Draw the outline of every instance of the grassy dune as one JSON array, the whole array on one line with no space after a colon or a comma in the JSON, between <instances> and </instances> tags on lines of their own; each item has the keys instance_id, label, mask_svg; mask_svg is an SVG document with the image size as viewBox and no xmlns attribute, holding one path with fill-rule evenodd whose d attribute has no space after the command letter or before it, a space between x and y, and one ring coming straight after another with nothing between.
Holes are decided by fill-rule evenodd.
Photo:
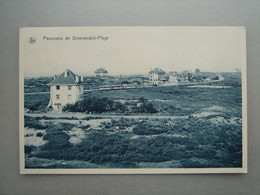
<instances>
[{"instance_id":1,"label":"grassy dune","mask_svg":"<svg viewBox=\"0 0 260 195\"><path fill-rule=\"evenodd\" d=\"M121 109L118 118L110 118L109 114L117 114L115 110L105 110L103 114L99 113L101 117L75 118L58 118L25 116L25 128L29 130L24 139L28 139L25 148L25 163L27 168L91 168L95 167L104 168L172 168L238 167L242 167L242 140L241 83L239 75L227 74L225 80L217 84L232 86L228 88L191 88L184 86L154 87L150 88L108 91L95 91L86 93L87 98L107 98L113 102L123 102L122 104L133 106L143 97L156 109L157 113L129 113L130 117L125 118ZM27 95L25 99L25 107L30 108L39 100L44 103L48 101L48 95ZM38 144L33 145L31 141L39 140ZM167 118L167 116L185 116L174 118ZM152 115L159 118L148 118ZM34 135L38 139L31 139ZM137 116L131 118L132 114ZM158 116L165 116L163 119Z\"/></svg>"}]
</instances>

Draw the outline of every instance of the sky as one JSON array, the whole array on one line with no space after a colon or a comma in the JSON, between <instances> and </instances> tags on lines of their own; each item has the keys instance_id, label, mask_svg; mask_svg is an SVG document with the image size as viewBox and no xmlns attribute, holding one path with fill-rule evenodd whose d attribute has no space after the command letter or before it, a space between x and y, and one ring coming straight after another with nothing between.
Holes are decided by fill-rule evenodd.
<instances>
[{"instance_id":1,"label":"sky","mask_svg":"<svg viewBox=\"0 0 260 195\"><path fill-rule=\"evenodd\" d=\"M24 71L24 76L49 76L61 73L68 69L79 75L94 75L95 70L102 67L106 69L110 75L119 75L148 74L149 70L156 67L160 68L167 72L172 71L182 71L187 70L193 72L197 67L203 72L232 72L245 66L246 58L245 28L241 27L69 27L64 28L23 28L20 32L20 69ZM30 42L31 37L36 41Z\"/></svg>"}]
</instances>

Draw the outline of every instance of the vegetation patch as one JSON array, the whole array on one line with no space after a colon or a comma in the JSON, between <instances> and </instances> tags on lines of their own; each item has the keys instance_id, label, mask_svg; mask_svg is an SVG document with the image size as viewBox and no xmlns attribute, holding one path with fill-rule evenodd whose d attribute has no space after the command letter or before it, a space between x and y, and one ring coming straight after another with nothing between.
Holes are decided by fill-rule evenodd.
<instances>
[{"instance_id":1,"label":"vegetation patch","mask_svg":"<svg viewBox=\"0 0 260 195\"><path fill-rule=\"evenodd\" d=\"M27 116L25 114L24 119L24 126L29 128L38 129L45 129L46 127L46 126L41 124L38 120L33 117Z\"/></svg>"},{"instance_id":2,"label":"vegetation patch","mask_svg":"<svg viewBox=\"0 0 260 195\"><path fill-rule=\"evenodd\" d=\"M103 113L108 112L123 113L127 112L136 113L155 113L158 111L154 108L153 104L149 103L147 99L143 98L139 98L139 101L133 105L130 105L126 103L124 104L120 102L114 100L110 98L104 97L99 98L97 97L88 97L81 101L77 102L74 104L70 104L66 105L63 109L63 111L72 112L76 112L97 113Z\"/></svg>"},{"instance_id":3,"label":"vegetation patch","mask_svg":"<svg viewBox=\"0 0 260 195\"><path fill-rule=\"evenodd\" d=\"M242 126L241 122L242 114L241 82L238 78L242 75L235 75L227 74L224 80L217 84L225 86L234 86L230 88L189 88L185 86L179 86L140 88L126 90L98 91L88 92L84 101L65 107L64 111L71 112L78 112L95 113L99 116L89 116L85 118L65 117L58 118L46 117L33 117L25 116L25 127L30 128L38 139L46 140L43 145L37 147L31 146L25 146L26 163L29 167L62 168L66 167L77 168L87 168L91 166L110 168L146 168L150 164L156 164L156 168L165 167L201 168L226 167L242 167ZM101 84L121 83L122 79L114 77L93 78L84 80L93 88ZM28 108L39 100L49 99L49 95L25 95L25 107ZM82 128L82 141L71 144L70 140L73 135L72 128ZM74 166L60 163L72 161L85 162ZM32 129L46 129L46 133L38 134ZM42 164L35 165L39 162L52 161L47 167ZM83 120L104 119L94 121L94 125ZM74 120L64 124L61 119ZM159 99L168 101L153 101ZM187 116L185 117L171 117L173 116ZM39 121L45 119L44 124ZM202 116L203 111L208 113ZM157 120L152 114L156 114ZM169 116L167 119L162 115ZM123 80L129 81L125 77Z\"/></svg>"},{"instance_id":4,"label":"vegetation patch","mask_svg":"<svg viewBox=\"0 0 260 195\"><path fill-rule=\"evenodd\" d=\"M72 144L68 140L72 137L65 132L76 127L76 125L63 123L57 126L52 125L46 129L46 135L42 138L49 141L38 149L29 147L26 148L26 153L33 157L70 161L68 160L77 160L112 168L138 168L144 163L159 163L163 166L163 162L174 161L176 165L185 168L214 167L242 167L242 136L241 131L237 130L241 127L234 125L224 125L218 126L212 125L204 118L199 119L195 118L170 120L172 119L159 119L147 120L121 118L116 120L111 120L111 122L105 122L101 124L102 130L94 130L85 132L85 136L80 143ZM119 131L110 135L106 129L111 129L119 126L119 130L123 130L129 127L134 127L132 132ZM135 140L130 138L135 135L139 135ZM188 136L175 136L180 134ZM174 166L174 163L168 166Z\"/></svg>"},{"instance_id":5,"label":"vegetation patch","mask_svg":"<svg viewBox=\"0 0 260 195\"><path fill-rule=\"evenodd\" d=\"M168 132L170 130L170 126L164 123L161 123L161 121L155 122L146 121L141 123L140 123L136 125L133 129L133 133L139 135L149 135L160 134Z\"/></svg>"}]
</instances>

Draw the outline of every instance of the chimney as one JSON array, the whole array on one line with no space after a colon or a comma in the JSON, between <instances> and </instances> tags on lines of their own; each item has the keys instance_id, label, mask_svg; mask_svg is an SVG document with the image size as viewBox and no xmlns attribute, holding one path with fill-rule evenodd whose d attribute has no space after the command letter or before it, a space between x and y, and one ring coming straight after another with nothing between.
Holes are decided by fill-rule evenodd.
<instances>
[{"instance_id":1,"label":"chimney","mask_svg":"<svg viewBox=\"0 0 260 195\"><path fill-rule=\"evenodd\" d=\"M58 78L57 77L57 75L54 75L54 79Z\"/></svg>"},{"instance_id":2,"label":"chimney","mask_svg":"<svg viewBox=\"0 0 260 195\"><path fill-rule=\"evenodd\" d=\"M75 77L76 79L77 84L79 81L79 76L75 75L77 76Z\"/></svg>"},{"instance_id":3,"label":"chimney","mask_svg":"<svg viewBox=\"0 0 260 195\"><path fill-rule=\"evenodd\" d=\"M67 77L67 70L65 70L64 78L65 77Z\"/></svg>"},{"instance_id":4,"label":"chimney","mask_svg":"<svg viewBox=\"0 0 260 195\"><path fill-rule=\"evenodd\" d=\"M81 82L83 82L83 79L84 81L82 74L81 76Z\"/></svg>"}]
</instances>

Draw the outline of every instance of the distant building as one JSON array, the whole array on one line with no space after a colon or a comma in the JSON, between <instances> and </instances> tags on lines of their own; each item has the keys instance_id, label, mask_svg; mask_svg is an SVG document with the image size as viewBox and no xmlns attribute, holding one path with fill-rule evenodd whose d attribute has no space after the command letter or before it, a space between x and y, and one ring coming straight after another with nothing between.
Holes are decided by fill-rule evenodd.
<instances>
[{"instance_id":1,"label":"distant building","mask_svg":"<svg viewBox=\"0 0 260 195\"><path fill-rule=\"evenodd\" d=\"M208 76L205 80L204 78L204 81L211 82L213 80L209 77Z\"/></svg>"},{"instance_id":2,"label":"distant building","mask_svg":"<svg viewBox=\"0 0 260 195\"><path fill-rule=\"evenodd\" d=\"M109 72L103 68L100 68L98 69L94 72L96 75L97 76L103 76Z\"/></svg>"},{"instance_id":3,"label":"distant building","mask_svg":"<svg viewBox=\"0 0 260 195\"><path fill-rule=\"evenodd\" d=\"M171 84L178 84L178 76L177 72L171 72L169 73L168 74L168 83Z\"/></svg>"},{"instance_id":4,"label":"distant building","mask_svg":"<svg viewBox=\"0 0 260 195\"><path fill-rule=\"evenodd\" d=\"M48 84L50 87L50 101L48 105L49 109L51 107L55 110L59 110L61 111L64 106L68 104L72 104L80 100L83 100L84 94L83 76L79 76L74 74L71 70L67 70L58 76L55 75L53 80Z\"/></svg>"},{"instance_id":5,"label":"distant building","mask_svg":"<svg viewBox=\"0 0 260 195\"><path fill-rule=\"evenodd\" d=\"M149 84L152 85L158 85L162 84L166 81L165 77L165 73L162 69L158 68L156 68L149 71Z\"/></svg>"}]
</instances>

